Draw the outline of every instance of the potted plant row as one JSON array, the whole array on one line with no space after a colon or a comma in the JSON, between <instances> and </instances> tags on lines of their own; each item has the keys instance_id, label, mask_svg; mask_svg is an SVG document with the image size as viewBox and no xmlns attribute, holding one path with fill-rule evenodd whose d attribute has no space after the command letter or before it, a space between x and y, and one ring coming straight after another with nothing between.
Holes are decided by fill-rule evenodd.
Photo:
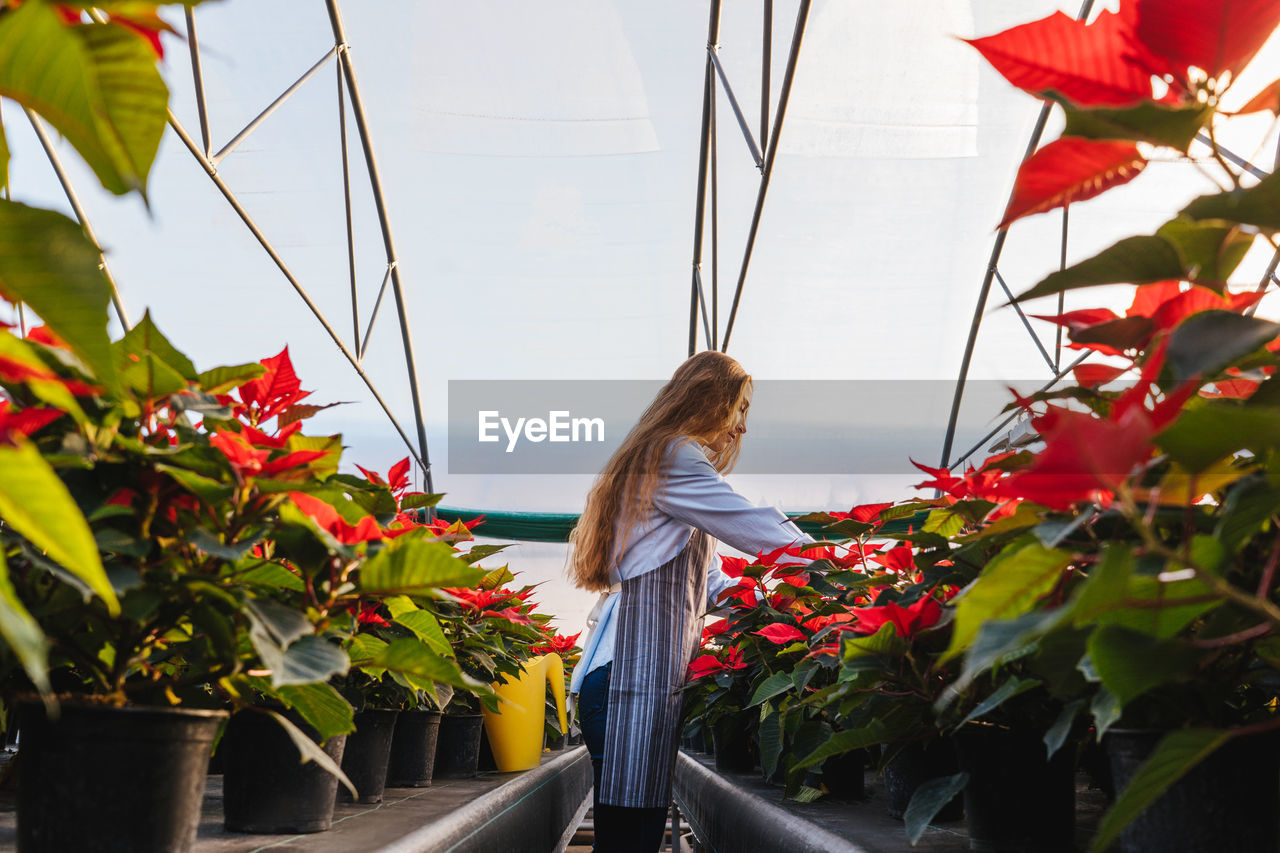
<instances>
[{"instance_id":1,"label":"potted plant row","mask_svg":"<svg viewBox=\"0 0 1280 853\"><path fill-rule=\"evenodd\" d=\"M1280 324L1261 318L1258 306L1270 283L1228 284L1247 251L1280 232L1280 179L1237 166L1214 142L1235 116L1280 111L1273 83L1252 97L1231 88L1280 21L1280 9L1212 0L1178 3L1132 0L1085 23L1057 15L971 42L1012 83L1061 106L1065 131L1022 163L1004 222L1076 202L1140 177L1148 162L1193 158L1220 188L1191 201L1151 235L1136 235L1049 276L1018 298L1027 300L1106 285L1129 286L1128 309L1080 308L1042 317L1066 330L1070 347L1088 354L1061 386L1010 402L1028 416L1038 441L957 472L929 468L921 488L935 496L823 516L832 548L868 581L850 584L841 567L834 595L811 583L812 593L841 603L850 616L825 634L805 631L803 614L766 604L729 624L768 617L754 633L796 643L794 650L753 660L754 639L711 640L700 690L774 703L787 718L823 713L833 732L820 746L783 738L789 793L805 790L798 775L843 752L882 744L885 768L921 744L952 744L960 769L934 769L904 811L914 841L943 806L962 790L973 844L984 849L1072 849L1072 769L1084 765L1114 797L1089 843L1093 851L1275 849L1280 770L1277 567L1280 562ZM915 515L911 533L887 537L876 522ZM826 685L805 680L810 660L830 670Z\"/></svg>"}]
</instances>

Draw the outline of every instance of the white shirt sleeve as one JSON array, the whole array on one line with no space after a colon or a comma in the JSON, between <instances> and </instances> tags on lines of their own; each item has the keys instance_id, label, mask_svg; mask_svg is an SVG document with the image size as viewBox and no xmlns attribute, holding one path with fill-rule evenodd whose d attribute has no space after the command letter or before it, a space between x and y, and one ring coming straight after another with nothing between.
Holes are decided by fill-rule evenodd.
<instances>
[{"instance_id":1,"label":"white shirt sleeve","mask_svg":"<svg viewBox=\"0 0 1280 853\"><path fill-rule=\"evenodd\" d=\"M654 498L655 508L671 517L702 530L735 549L751 555L770 552L786 546L813 542L776 507L757 507L733 489L694 443L690 442L678 448L672 455L667 477ZM811 562L806 557L787 558L801 564Z\"/></svg>"}]
</instances>

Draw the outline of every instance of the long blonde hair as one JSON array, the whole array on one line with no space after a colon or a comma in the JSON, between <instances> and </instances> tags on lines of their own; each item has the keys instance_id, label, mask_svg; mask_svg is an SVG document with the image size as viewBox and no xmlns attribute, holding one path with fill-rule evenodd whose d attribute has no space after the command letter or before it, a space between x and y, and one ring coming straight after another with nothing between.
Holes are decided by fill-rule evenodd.
<instances>
[{"instance_id":1,"label":"long blonde hair","mask_svg":"<svg viewBox=\"0 0 1280 853\"><path fill-rule=\"evenodd\" d=\"M610 570L625 552L632 529L649 512L663 475L663 457L672 441L711 443L731 428L741 403L752 393L752 379L736 360L718 351L703 351L686 360L663 387L602 470L589 493L582 514L569 540L572 545L567 572L575 586L594 591L610 587ZM731 470L741 450L737 433L721 451L708 451L713 466L723 474Z\"/></svg>"}]
</instances>

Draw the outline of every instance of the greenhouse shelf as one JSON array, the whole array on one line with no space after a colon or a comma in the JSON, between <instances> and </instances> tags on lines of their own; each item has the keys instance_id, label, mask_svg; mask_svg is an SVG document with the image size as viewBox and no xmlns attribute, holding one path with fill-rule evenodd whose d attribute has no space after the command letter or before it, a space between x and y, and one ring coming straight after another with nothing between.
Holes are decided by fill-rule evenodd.
<instances>
[{"instance_id":1,"label":"greenhouse shelf","mask_svg":"<svg viewBox=\"0 0 1280 853\"><path fill-rule=\"evenodd\" d=\"M716 771L711 755L682 751L678 757L673 794L683 823L693 830L703 851L734 851L767 850L771 853L914 853L970 850L968 834L963 820L928 827L914 848L908 841L902 822L888 817L880 781L869 771L866 776L867 797L859 801L823 799L807 804L782 799L782 789L766 782L758 770L751 773L728 773ZM1090 789L1082 774L1077 780L1076 805L1076 849L1085 850L1104 805L1101 792Z\"/></svg>"},{"instance_id":2,"label":"greenhouse shelf","mask_svg":"<svg viewBox=\"0 0 1280 853\"><path fill-rule=\"evenodd\" d=\"M222 776L209 776L201 823L193 853L243 853L278 848L297 853L470 853L474 851L557 850L572 836L588 806L592 783L591 765L584 746L557 753L546 753L540 767L518 773L481 772L476 778L438 780L429 788L387 788L381 805L338 804L330 831L292 836L227 833L222 826ZM12 797L0 798L0 851L15 851L16 823Z\"/></svg>"}]
</instances>

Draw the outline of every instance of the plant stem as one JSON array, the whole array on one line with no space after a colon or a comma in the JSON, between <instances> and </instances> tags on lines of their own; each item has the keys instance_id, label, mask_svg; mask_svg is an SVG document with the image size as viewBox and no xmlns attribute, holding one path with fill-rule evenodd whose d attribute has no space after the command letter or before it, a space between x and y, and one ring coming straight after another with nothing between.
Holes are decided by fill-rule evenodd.
<instances>
[{"instance_id":1,"label":"plant stem","mask_svg":"<svg viewBox=\"0 0 1280 853\"><path fill-rule=\"evenodd\" d=\"M1275 626L1264 622L1247 629L1242 630L1229 635L1210 639L1192 639L1189 644L1197 647L1206 649L1223 647L1253 639L1271 634Z\"/></svg>"},{"instance_id":2,"label":"plant stem","mask_svg":"<svg viewBox=\"0 0 1280 853\"><path fill-rule=\"evenodd\" d=\"M1280 562L1280 533L1278 533L1276 542L1266 564L1256 593L1257 597L1265 599L1270 597L1270 589L1274 580L1278 562ZM1272 523L1280 526L1280 521L1273 516Z\"/></svg>"}]
</instances>

